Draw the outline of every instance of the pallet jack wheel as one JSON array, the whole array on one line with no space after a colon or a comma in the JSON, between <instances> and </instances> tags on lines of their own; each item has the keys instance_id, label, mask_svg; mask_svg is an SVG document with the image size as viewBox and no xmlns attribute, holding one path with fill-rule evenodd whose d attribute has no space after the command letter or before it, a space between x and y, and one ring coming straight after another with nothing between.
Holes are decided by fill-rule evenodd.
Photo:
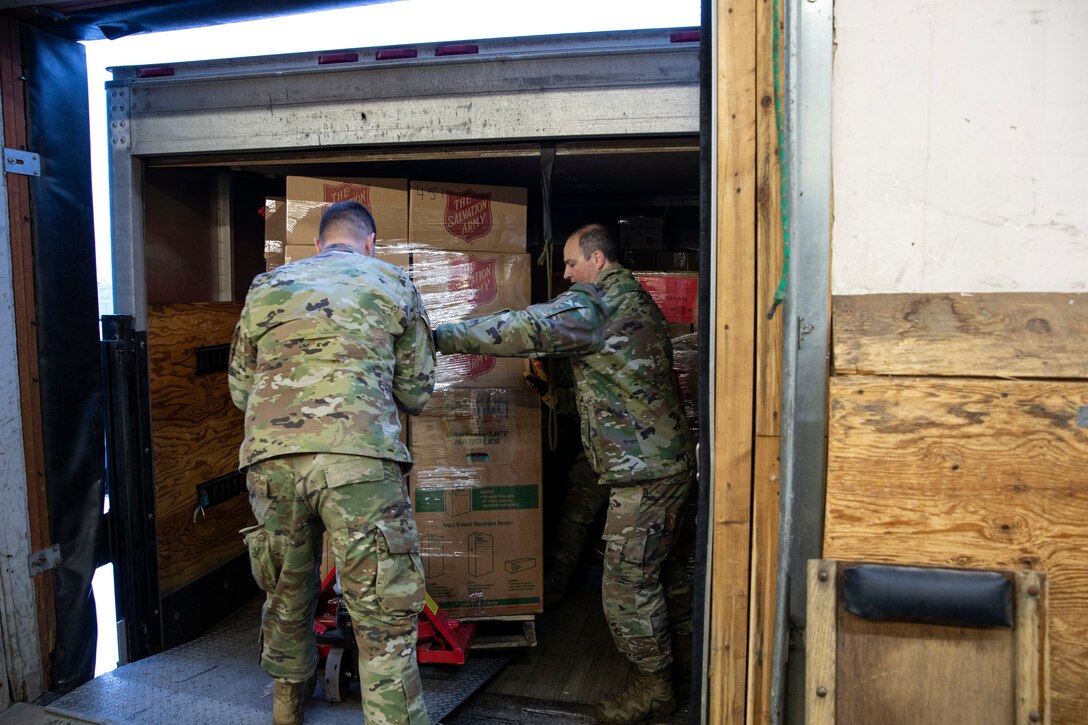
<instances>
[{"instance_id":1,"label":"pallet jack wheel","mask_svg":"<svg viewBox=\"0 0 1088 725\"><path fill-rule=\"evenodd\" d=\"M345 656L349 654L347 649L343 647L333 647L327 656L324 673L325 692L327 701L333 703L341 702L347 697L350 681L350 660L345 663Z\"/></svg>"}]
</instances>

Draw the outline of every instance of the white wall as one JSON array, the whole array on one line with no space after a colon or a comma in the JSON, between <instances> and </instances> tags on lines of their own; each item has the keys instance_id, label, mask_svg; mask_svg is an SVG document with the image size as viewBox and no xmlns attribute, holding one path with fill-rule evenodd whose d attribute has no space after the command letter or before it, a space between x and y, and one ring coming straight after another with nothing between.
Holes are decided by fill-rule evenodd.
<instances>
[{"instance_id":1,"label":"white wall","mask_svg":"<svg viewBox=\"0 0 1088 725\"><path fill-rule=\"evenodd\" d=\"M832 293L1033 291L1088 292L1088 0L837 0L835 7L836 48L834 61Z\"/></svg>"}]
</instances>

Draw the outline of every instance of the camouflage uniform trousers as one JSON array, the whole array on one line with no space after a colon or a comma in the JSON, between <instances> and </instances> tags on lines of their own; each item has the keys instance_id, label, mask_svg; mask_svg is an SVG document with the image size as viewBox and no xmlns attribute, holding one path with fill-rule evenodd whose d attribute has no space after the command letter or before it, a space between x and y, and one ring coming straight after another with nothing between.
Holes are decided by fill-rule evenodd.
<instances>
[{"instance_id":1,"label":"camouflage uniform trousers","mask_svg":"<svg viewBox=\"0 0 1088 725\"><path fill-rule=\"evenodd\" d=\"M313 622L319 589L318 568L323 530L327 530L346 606L351 618L358 647L363 712L368 725L428 724L416 658L417 616L424 604L425 586L418 550L418 537L400 463L359 456L324 453L288 455L261 461L249 467L247 477L251 506L259 524L242 531L249 551L254 578L267 595L262 614L261 665L272 677L300 683L315 673L318 661Z\"/></svg>"},{"instance_id":2,"label":"camouflage uniform trousers","mask_svg":"<svg viewBox=\"0 0 1088 725\"><path fill-rule=\"evenodd\" d=\"M579 563L582 556L588 529L609 500L609 487L598 484L598 478L589 465L584 453L580 452L570 467L568 474L569 486L565 495L555 533L555 539L550 553L552 565L568 576Z\"/></svg>"},{"instance_id":3,"label":"camouflage uniform trousers","mask_svg":"<svg viewBox=\"0 0 1088 725\"><path fill-rule=\"evenodd\" d=\"M670 608L662 578L670 579L673 590L669 599L685 600L677 590L684 576L663 577L663 571L671 575L683 573L684 567L671 554L678 527L680 514L693 484L693 471L689 470L668 477L630 484L612 486L604 533L605 549L602 600L604 611L618 649L643 673L663 671L673 663L673 656L670 632ZM672 608L675 617L686 617L686 632L690 634L690 604L685 613L675 604ZM688 582L686 602L690 602L690 582Z\"/></svg>"}]
</instances>

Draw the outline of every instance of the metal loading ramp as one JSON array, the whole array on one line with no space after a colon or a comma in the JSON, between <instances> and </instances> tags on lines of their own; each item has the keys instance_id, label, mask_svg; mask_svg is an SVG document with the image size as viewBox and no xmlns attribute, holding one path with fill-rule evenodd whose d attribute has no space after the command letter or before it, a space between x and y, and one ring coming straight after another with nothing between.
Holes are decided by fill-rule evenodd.
<instances>
[{"instance_id":1,"label":"metal loading ramp","mask_svg":"<svg viewBox=\"0 0 1088 725\"><path fill-rule=\"evenodd\" d=\"M51 703L45 710L63 716L81 715L91 721L156 725L204 725L215 722L237 725L268 725L272 709L272 681L258 664L258 641L261 602L258 598L199 639L101 675ZM426 706L432 723L438 723L510 661L511 651L487 651L471 654L464 665L425 665L420 667ZM353 684L348 700L334 704L325 701L322 681L319 676L316 692L304 711L307 724L359 722L362 718L357 682Z\"/></svg>"}]
</instances>

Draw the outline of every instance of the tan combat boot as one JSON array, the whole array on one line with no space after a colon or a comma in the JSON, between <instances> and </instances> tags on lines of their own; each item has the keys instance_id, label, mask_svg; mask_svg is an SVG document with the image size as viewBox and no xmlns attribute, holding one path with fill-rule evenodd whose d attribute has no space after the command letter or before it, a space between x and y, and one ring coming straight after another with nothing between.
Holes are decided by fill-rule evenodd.
<instances>
[{"instance_id":1,"label":"tan combat boot","mask_svg":"<svg viewBox=\"0 0 1088 725\"><path fill-rule=\"evenodd\" d=\"M312 692L311 680L299 683L275 678L273 697L273 725L302 725L304 707Z\"/></svg>"},{"instance_id":2,"label":"tan combat boot","mask_svg":"<svg viewBox=\"0 0 1088 725\"><path fill-rule=\"evenodd\" d=\"M595 709L594 715L599 721L615 725L630 725L644 721L654 715L668 715L674 712L677 707L672 684L671 672L668 668L658 672L646 673L633 669L623 690L601 701Z\"/></svg>"}]
</instances>

